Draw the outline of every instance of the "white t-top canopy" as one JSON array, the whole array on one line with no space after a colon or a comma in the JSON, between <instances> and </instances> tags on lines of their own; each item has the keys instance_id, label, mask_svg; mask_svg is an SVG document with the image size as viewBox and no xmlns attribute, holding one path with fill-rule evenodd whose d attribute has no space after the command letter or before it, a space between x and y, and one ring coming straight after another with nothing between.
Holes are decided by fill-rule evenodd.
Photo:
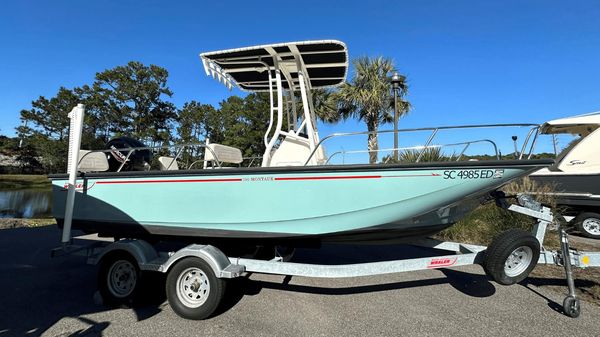
<instances>
[{"instance_id":1,"label":"white t-top canopy","mask_svg":"<svg viewBox=\"0 0 600 337\"><path fill-rule=\"evenodd\" d=\"M561 133L580 134L583 136L587 135L600 126L600 112L586 114L553 120L543 123L540 131L545 134L556 134Z\"/></svg>"},{"instance_id":2,"label":"white t-top canopy","mask_svg":"<svg viewBox=\"0 0 600 337\"><path fill-rule=\"evenodd\" d=\"M209 52L200 54L207 75L212 76L230 88L235 85L246 91L269 91L268 70L280 69L286 77L282 84L284 89L290 89L290 83L295 90L298 85L298 72L302 71L307 79L310 88L320 88L336 86L344 82L347 74L348 64L347 48L343 42L331 40L291 42Z\"/></svg>"}]
</instances>

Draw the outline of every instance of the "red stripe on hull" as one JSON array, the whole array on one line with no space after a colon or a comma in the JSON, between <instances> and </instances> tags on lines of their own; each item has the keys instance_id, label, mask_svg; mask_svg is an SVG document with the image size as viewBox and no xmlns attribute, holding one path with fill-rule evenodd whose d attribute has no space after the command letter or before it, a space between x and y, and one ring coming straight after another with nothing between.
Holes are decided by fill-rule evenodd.
<instances>
[{"instance_id":1,"label":"red stripe on hull","mask_svg":"<svg viewBox=\"0 0 600 337\"><path fill-rule=\"evenodd\" d=\"M384 178L394 178L411 177L422 177L437 176L441 176L440 174L432 173L430 174L415 174L397 175L387 176Z\"/></svg>"},{"instance_id":2,"label":"red stripe on hull","mask_svg":"<svg viewBox=\"0 0 600 337\"><path fill-rule=\"evenodd\" d=\"M326 180L347 179L378 179L383 177L378 175L376 176L329 176L307 177L277 177L273 179L278 181L282 180L283 181L288 180L286 181L295 180Z\"/></svg>"},{"instance_id":3,"label":"red stripe on hull","mask_svg":"<svg viewBox=\"0 0 600 337\"><path fill-rule=\"evenodd\" d=\"M240 178L232 178L228 179L198 179L176 180L138 180L116 181L98 181L97 184L125 184L148 183L195 183L218 182L239 182L243 180Z\"/></svg>"},{"instance_id":4,"label":"red stripe on hull","mask_svg":"<svg viewBox=\"0 0 600 337\"><path fill-rule=\"evenodd\" d=\"M431 173L433 174L413 174L389 176L373 175L349 176L322 176L290 177L276 177L271 180L277 181L290 181L313 180L329 180L352 179L371 179L392 178L415 177L425 177L440 176L440 174ZM186 179L168 180L164 179L160 180L131 180L109 181L97 181L96 184L131 184L154 183L203 183L226 182L241 182L245 180L241 178L225 178L221 179Z\"/></svg>"}]
</instances>

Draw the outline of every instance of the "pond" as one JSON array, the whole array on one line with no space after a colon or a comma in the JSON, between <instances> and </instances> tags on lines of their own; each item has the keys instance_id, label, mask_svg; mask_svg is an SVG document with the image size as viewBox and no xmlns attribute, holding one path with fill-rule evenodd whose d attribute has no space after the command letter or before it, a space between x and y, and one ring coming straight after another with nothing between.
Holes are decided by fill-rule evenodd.
<instances>
[{"instance_id":1,"label":"pond","mask_svg":"<svg viewBox=\"0 0 600 337\"><path fill-rule=\"evenodd\" d=\"M52 207L51 191L44 189L30 189L28 190L16 190L0 191L0 218L39 218L51 216L51 205Z\"/></svg>"}]
</instances>

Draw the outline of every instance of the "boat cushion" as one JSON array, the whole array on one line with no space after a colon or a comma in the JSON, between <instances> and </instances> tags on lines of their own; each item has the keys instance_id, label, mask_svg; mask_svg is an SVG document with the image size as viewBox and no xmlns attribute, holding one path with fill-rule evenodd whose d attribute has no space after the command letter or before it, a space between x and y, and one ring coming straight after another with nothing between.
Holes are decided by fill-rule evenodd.
<instances>
[{"instance_id":1,"label":"boat cushion","mask_svg":"<svg viewBox=\"0 0 600 337\"><path fill-rule=\"evenodd\" d=\"M77 170L80 172L103 172L109 170L109 165L106 154L102 152L94 152L87 150L79 150L79 161Z\"/></svg>"},{"instance_id":2,"label":"boat cushion","mask_svg":"<svg viewBox=\"0 0 600 337\"><path fill-rule=\"evenodd\" d=\"M162 156L158 158L160 170L179 170L179 168L176 160L172 157L164 156Z\"/></svg>"},{"instance_id":3,"label":"boat cushion","mask_svg":"<svg viewBox=\"0 0 600 337\"><path fill-rule=\"evenodd\" d=\"M221 163L229 163L240 164L243 160L241 150L237 148L214 143L207 145L210 149L205 150L205 160L210 161L215 160Z\"/></svg>"}]
</instances>

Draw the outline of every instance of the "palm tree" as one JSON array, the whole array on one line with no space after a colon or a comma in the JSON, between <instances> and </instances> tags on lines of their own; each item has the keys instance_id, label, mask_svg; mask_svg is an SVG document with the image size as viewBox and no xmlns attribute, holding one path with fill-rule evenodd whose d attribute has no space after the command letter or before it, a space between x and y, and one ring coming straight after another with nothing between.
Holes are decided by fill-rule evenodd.
<instances>
[{"instance_id":1,"label":"palm tree","mask_svg":"<svg viewBox=\"0 0 600 337\"><path fill-rule=\"evenodd\" d=\"M337 102L333 102L334 97L335 89L327 88L315 88L317 89L312 89L311 93L313 101L314 111L317 118L325 123L337 123L343 118L340 114L337 108Z\"/></svg>"},{"instance_id":2,"label":"palm tree","mask_svg":"<svg viewBox=\"0 0 600 337\"><path fill-rule=\"evenodd\" d=\"M369 161L374 164L377 160L378 140L377 130L380 124L393 122L394 103L391 84L389 75L396 71L392 60L384 57L370 58L365 56L353 60L354 72L350 81L342 84L338 90L329 96L334 101L342 118L357 118L365 122L369 131L368 138ZM404 100L408 88L405 76L400 75L398 109L399 117L404 115L410 110L410 103Z\"/></svg>"},{"instance_id":3,"label":"palm tree","mask_svg":"<svg viewBox=\"0 0 600 337\"><path fill-rule=\"evenodd\" d=\"M312 111L315 115L315 120L313 122L315 131L318 131L317 119L325 123L338 123L343 117L337 109L337 103L334 99L333 95L336 89L328 88L312 88L311 94L314 111ZM296 111L298 111L298 121L303 117L303 105L301 100L296 102L297 106Z\"/></svg>"}]
</instances>

